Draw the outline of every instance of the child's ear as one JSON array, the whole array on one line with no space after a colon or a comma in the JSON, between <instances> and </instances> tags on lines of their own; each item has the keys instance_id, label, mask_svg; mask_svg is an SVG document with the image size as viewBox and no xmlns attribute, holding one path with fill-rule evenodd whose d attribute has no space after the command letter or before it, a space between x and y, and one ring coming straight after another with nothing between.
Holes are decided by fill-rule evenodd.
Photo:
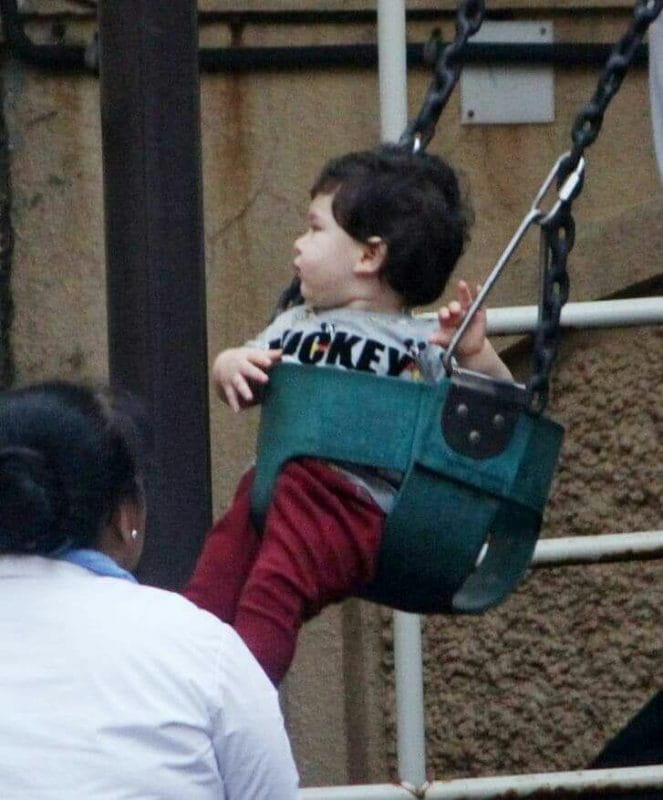
<instances>
[{"instance_id":1,"label":"child's ear","mask_svg":"<svg viewBox=\"0 0 663 800\"><path fill-rule=\"evenodd\" d=\"M372 236L364 244L361 256L356 266L355 270L356 274L371 275L375 275L379 274L385 259L387 251L387 246L385 241L379 236Z\"/></svg>"}]
</instances>

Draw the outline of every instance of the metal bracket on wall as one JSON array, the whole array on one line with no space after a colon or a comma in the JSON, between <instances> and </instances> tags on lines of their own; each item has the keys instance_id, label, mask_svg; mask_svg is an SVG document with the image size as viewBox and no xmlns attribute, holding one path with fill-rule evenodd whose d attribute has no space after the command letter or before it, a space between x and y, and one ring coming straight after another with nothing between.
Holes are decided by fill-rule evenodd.
<instances>
[{"instance_id":1,"label":"metal bracket on wall","mask_svg":"<svg viewBox=\"0 0 663 800\"><path fill-rule=\"evenodd\" d=\"M550 65L534 64L503 65L492 63L477 65L467 65L461 75L460 87L461 95L461 120L463 124L490 124L541 123L554 121L554 87L553 70ZM553 40L553 24L550 20L518 22L486 22L473 38L472 42L508 44L526 46L532 44L551 44Z\"/></svg>"}]
</instances>

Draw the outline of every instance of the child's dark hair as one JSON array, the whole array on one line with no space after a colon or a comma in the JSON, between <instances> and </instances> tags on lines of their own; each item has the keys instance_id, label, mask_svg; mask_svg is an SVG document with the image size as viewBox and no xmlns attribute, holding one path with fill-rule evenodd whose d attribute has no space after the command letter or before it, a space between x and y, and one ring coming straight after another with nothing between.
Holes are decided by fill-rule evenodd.
<instances>
[{"instance_id":1,"label":"child's dark hair","mask_svg":"<svg viewBox=\"0 0 663 800\"><path fill-rule=\"evenodd\" d=\"M102 528L122 500L131 498L143 503L143 479L147 466L146 459L151 443L151 431L143 408L129 393L103 388L95 389L67 382L48 382L0 394L0 552L47 554L69 543L77 547L94 547Z\"/></svg>"},{"instance_id":2,"label":"child's dark hair","mask_svg":"<svg viewBox=\"0 0 663 800\"><path fill-rule=\"evenodd\" d=\"M403 299L408 308L434 302L442 293L469 236L472 212L461 193L457 176L450 166L441 158L424 152L413 153L397 145L382 145L374 150L351 153L331 160L324 167L311 189L311 197L321 193L333 193L332 211L338 224L354 239L363 242L374 236L380 237L387 245L386 258L382 268L382 276Z\"/></svg>"}]
</instances>

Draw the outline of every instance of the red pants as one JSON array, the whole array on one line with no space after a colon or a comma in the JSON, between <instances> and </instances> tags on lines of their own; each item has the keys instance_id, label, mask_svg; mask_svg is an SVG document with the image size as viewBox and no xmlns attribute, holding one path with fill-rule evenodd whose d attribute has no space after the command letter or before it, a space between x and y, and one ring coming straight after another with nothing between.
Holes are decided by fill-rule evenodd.
<instances>
[{"instance_id":1,"label":"red pants","mask_svg":"<svg viewBox=\"0 0 663 800\"><path fill-rule=\"evenodd\" d=\"M374 576L384 519L384 513L364 492L340 473L319 461L303 459L287 464L278 479L262 536L255 532L249 517L253 469L242 478L231 507L211 530L184 594L193 602L234 626L273 682L278 685L288 670L294 654L298 632L303 622L318 614L325 606L357 593Z\"/></svg>"}]
</instances>

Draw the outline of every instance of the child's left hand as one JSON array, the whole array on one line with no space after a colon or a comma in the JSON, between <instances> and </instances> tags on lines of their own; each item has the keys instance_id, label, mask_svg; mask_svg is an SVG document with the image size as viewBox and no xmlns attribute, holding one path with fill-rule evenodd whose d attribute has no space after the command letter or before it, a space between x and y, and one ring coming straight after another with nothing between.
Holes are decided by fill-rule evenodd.
<instances>
[{"instance_id":1,"label":"child's left hand","mask_svg":"<svg viewBox=\"0 0 663 800\"><path fill-rule=\"evenodd\" d=\"M450 302L448 306L442 306L438 312L439 330L435 331L430 338L428 342L447 348L481 287L477 286L476 294L472 292L466 281L460 280L457 287L457 299ZM479 354L483 350L486 339L486 314L484 308L479 308L465 332L456 349L455 353L459 361L463 361Z\"/></svg>"},{"instance_id":2,"label":"child's left hand","mask_svg":"<svg viewBox=\"0 0 663 800\"><path fill-rule=\"evenodd\" d=\"M483 308L479 308L469 324L457 346L455 354L461 367L503 380L512 380L511 372L499 356L486 336L487 330L486 312ZM440 328L429 337L429 342L447 348L457 330L481 288L477 286L476 293L473 293L466 282L460 280L457 289L457 299L442 307L438 313L438 317Z\"/></svg>"}]
</instances>

